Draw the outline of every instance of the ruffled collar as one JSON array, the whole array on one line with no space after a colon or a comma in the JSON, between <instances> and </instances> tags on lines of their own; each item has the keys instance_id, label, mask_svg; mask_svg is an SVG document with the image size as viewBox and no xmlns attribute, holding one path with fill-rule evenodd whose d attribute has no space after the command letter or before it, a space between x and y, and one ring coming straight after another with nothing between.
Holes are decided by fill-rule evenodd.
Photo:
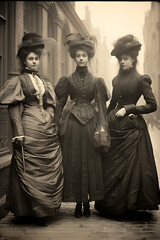
<instances>
[{"instance_id":1,"label":"ruffled collar","mask_svg":"<svg viewBox=\"0 0 160 240\"><path fill-rule=\"evenodd\" d=\"M81 66L83 67L77 66L76 69L76 73L77 71L82 78L86 76L88 72L88 70L87 66Z\"/></svg>"},{"instance_id":2,"label":"ruffled collar","mask_svg":"<svg viewBox=\"0 0 160 240\"><path fill-rule=\"evenodd\" d=\"M38 72L34 70L30 70L29 68L26 68L22 70L22 73L37 74L38 74Z\"/></svg>"}]
</instances>

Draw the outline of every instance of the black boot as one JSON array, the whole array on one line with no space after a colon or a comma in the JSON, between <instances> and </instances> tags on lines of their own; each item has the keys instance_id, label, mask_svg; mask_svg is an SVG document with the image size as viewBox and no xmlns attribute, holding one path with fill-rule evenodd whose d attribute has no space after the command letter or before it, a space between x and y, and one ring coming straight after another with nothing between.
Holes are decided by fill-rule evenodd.
<instances>
[{"instance_id":1,"label":"black boot","mask_svg":"<svg viewBox=\"0 0 160 240\"><path fill-rule=\"evenodd\" d=\"M95 201L95 205L94 206L97 211L103 214L105 212L104 208L104 204L103 201L98 200L100 201Z\"/></svg>"},{"instance_id":2,"label":"black boot","mask_svg":"<svg viewBox=\"0 0 160 240\"><path fill-rule=\"evenodd\" d=\"M84 202L83 204L84 210L83 214L85 217L89 217L91 215L90 206L89 202Z\"/></svg>"},{"instance_id":3,"label":"black boot","mask_svg":"<svg viewBox=\"0 0 160 240\"><path fill-rule=\"evenodd\" d=\"M80 218L82 215L82 203L81 202L77 202L74 215L75 215L76 218Z\"/></svg>"},{"instance_id":4,"label":"black boot","mask_svg":"<svg viewBox=\"0 0 160 240\"><path fill-rule=\"evenodd\" d=\"M37 217L35 223L36 221L36 225L43 226L47 226L48 225L45 217Z\"/></svg>"}]
</instances>

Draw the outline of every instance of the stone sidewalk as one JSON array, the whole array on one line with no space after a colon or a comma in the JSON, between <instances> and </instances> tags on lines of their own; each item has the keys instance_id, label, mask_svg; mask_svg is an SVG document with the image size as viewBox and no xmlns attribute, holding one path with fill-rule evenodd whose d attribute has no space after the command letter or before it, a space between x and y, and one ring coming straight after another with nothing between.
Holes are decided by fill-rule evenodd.
<instances>
[{"instance_id":1,"label":"stone sidewalk","mask_svg":"<svg viewBox=\"0 0 160 240\"><path fill-rule=\"evenodd\" d=\"M78 219L73 216L75 204L71 203L63 203L61 210L58 216L50 221L49 226L41 227L36 225L32 223L16 223L13 214L8 214L5 218L0 221L0 240L76 240L131 240L160 240L160 210L156 211L141 212L135 216L133 216L128 219L122 220L118 220L101 217L98 212L94 208L94 204L92 201L91 206L92 213L90 218L83 217Z\"/></svg>"}]
</instances>

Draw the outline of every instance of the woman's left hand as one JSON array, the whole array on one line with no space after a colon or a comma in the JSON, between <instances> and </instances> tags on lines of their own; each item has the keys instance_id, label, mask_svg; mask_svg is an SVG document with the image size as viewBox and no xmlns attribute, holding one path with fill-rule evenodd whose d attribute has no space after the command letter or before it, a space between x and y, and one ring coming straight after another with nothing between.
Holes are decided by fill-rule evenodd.
<instances>
[{"instance_id":1,"label":"woman's left hand","mask_svg":"<svg viewBox=\"0 0 160 240\"><path fill-rule=\"evenodd\" d=\"M122 108L116 112L115 116L118 117L123 117L126 113L126 109L124 108Z\"/></svg>"}]
</instances>

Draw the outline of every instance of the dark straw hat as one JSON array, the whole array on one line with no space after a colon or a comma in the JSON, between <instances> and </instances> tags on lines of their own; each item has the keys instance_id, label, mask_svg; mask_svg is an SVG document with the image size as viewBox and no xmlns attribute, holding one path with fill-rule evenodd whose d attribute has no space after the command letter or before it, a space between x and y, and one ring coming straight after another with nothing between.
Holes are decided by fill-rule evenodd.
<instances>
[{"instance_id":1,"label":"dark straw hat","mask_svg":"<svg viewBox=\"0 0 160 240\"><path fill-rule=\"evenodd\" d=\"M24 35L22 39L22 43L18 46L18 51L17 56L19 56L22 50L28 48L39 48L43 49L45 45L44 44L43 40L41 36L35 33L28 33Z\"/></svg>"},{"instance_id":2,"label":"dark straw hat","mask_svg":"<svg viewBox=\"0 0 160 240\"><path fill-rule=\"evenodd\" d=\"M125 36L117 40L117 41L114 46L114 48L111 52L111 55L114 56L118 56L124 53L131 52L129 51L136 50L138 52L141 48L141 43L131 34L129 34Z\"/></svg>"}]
</instances>

